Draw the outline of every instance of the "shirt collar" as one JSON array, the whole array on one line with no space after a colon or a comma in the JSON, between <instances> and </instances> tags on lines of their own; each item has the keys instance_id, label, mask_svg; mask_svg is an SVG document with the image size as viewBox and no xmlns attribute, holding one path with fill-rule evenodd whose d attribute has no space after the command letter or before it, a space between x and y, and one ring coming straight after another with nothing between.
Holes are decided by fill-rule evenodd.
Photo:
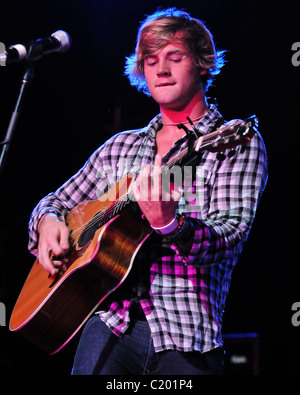
<instances>
[{"instance_id":1,"label":"shirt collar","mask_svg":"<svg viewBox=\"0 0 300 395\"><path fill-rule=\"evenodd\" d=\"M220 119L222 119L222 117L215 105L210 105L206 114L194 125L197 130L202 134L207 134L212 130L212 126ZM160 112L158 115L151 120L147 127L143 128L141 132L142 135L147 135L151 140L155 138L157 131L161 128L162 124L162 116Z\"/></svg>"}]
</instances>

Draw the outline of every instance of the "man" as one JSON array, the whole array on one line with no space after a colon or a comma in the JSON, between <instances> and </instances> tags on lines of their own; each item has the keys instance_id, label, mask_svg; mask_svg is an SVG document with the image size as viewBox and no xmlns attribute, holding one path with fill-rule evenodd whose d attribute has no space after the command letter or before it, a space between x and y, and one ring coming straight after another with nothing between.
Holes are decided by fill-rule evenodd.
<instances>
[{"instance_id":1,"label":"man","mask_svg":"<svg viewBox=\"0 0 300 395\"><path fill-rule=\"evenodd\" d=\"M112 137L93 154L82 169L55 192L45 197L34 210L30 222L30 250L38 256L40 264L54 276L61 264L61 260L51 260L51 255L64 256L69 248L69 231L65 223L65 216L73 207L85 200L94 200L109 190L121 177L130 172L138 174L131 190L142 213L154 231L135 259L135 267L126 280L100 307L100 311L87 323L79 343L72 374L217 374L222 372L222 316L233 268L248 236L258 203L267 179L267 171L265 147L259 133L255 134L251 141L230 151L226 149L221 156L209 151L199 154L191 172L187 171L181 186L171 180L165 185L162 166L188 145L189 139L185 130L189 125L188 116L194 125L194 129L205 136L224 121L215 107L207 105L205 93L215 75L219 73L223 63L222 52L216 52L211 34L201 21L191 18L188 13L173 8L158 11L146 19L140 27L135 54L127 59L126 72L131 84L151 96L159 104L160 112L145 128L121 133ZM180 122L184 128L177 128Z\"/></svg>"}]
</instances>

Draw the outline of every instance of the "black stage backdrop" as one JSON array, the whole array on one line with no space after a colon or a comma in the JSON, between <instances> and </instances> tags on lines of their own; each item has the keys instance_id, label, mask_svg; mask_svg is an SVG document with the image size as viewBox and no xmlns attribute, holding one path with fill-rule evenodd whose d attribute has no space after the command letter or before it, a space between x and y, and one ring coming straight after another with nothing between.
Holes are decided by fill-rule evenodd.
<instances>
[{"instance_id":1,"label":"black stage backdrop","mask_svg":"<svg viewBox=\"0 0 300 395\"><path fill-rule=\"evenodd\" d=\"M174 1L118 0L12 1L1 4L0 41L7 46L46 36L59 29L67 31L72 39L72 47L67 53L47 55L36 64L36 74L27 96L0 184L0 299L2 310L0 341L0 375L69 375L78 337L57 355L49 357L8 329L9 318L18 294L35 259L27 251L27 225L31 211L42 197L59 186L79 169L95 149L118 131L145 126L158 112L157 105L130 86L123 74L125 57L131 54L134 48L139 21L156 10L158 6L183 8L206 23L214 36L218 49L226 49L227 64L208 93L212 101L216 98L220 110L227 119L247 117L255 113L260 121L260 131L265 141L269 157L269 180L247 244L235 270L224 319L224 333L256 333L259 337L259 373L266 375L294 375L300 373L300 327L296 318L292 323L292 305L300 300L298 248L299 201L298 194L299 126L300 56L296 51L300 36L297 17L297 2L268 2L264 0L243 1L199 0ZM25 65L20 63L0 68L0 140L4 139L11 114L17 98Z\"/></svg>"}]
</instances>

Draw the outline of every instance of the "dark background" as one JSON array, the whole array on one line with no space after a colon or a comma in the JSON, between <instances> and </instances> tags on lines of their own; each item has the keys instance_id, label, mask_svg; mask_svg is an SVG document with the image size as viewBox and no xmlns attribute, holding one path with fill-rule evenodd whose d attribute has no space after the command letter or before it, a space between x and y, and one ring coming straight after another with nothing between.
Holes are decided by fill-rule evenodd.
<instances>
[{"instance_id":1,"label":"dark background","mask_svg":"<svg viewBox=\"0 0 300 395\"><path fill-rule=\"evenodd\" d=\"M41 198L58 187L79 169L98 146L118 131L145 126L158 112L158 106L131 86L123 74L125 57L133 53L139 22L148 14L152 14L158 6L183 8L194 16L204 21L213 34L218 49L227 49L227 64L207 95L216 100L220 111L226 119L247 117L255 113L260 119L260 131L265 141L269 157L269 180L247 244L234 273L224 319L224 333L258 333L260 349L259 358L260 373L265 375L300 374L300 328L292 325L292 303L300 301L298 242L299 215L297 190L298 170L300 68L292 65L292 44L300 40L297 16L297 2L194 0L178 1L114 0L16 1L12 0L1 6L0 41L7 46L49 35L60 28L67 31L72 38L72 47L67 53L47 55L37 63L35 77L28 93L0 184L0 301L6 305L6 326L0 327L0 375L69 375L78 337L58 354L48 357L14 333L9 332L8 323L14 304L34 260L27 250L27 224L32 210ZM0 140L4 139L11 114L15 105L24 70L24 63L0 68Z\"/></svg>"}]
</instances>

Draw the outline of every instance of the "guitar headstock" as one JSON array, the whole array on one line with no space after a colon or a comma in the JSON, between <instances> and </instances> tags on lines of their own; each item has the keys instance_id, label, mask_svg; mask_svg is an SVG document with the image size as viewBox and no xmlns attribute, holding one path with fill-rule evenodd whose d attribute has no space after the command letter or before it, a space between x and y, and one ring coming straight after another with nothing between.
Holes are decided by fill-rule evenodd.
<instances>
[{"instance_id":1,"label":"guitar headstock","mask_svg":"<svg viewBox=\"0 0 300 395\"><path fill-rule=\"evenodd\" d=\"M250 140L258 130L258 118L254 115L244 120L233 120L223 125L215 131L199 138L196 142L195 147L195 151L204 150L208 150L212 152L219 152L229 148L244 144Z\"/></svg>"}]
</instances>

